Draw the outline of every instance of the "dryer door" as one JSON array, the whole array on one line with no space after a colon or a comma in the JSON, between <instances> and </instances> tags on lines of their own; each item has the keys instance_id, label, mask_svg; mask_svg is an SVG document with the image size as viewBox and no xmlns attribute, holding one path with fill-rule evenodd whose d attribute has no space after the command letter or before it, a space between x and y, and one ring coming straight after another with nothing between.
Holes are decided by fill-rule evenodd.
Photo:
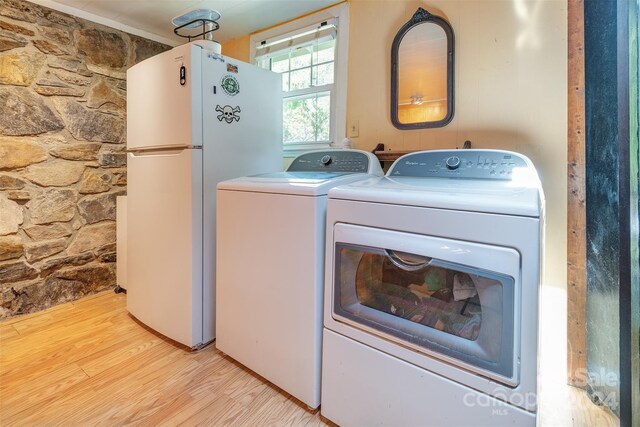
<instances>
[{"instance_id":1,"label":"dryer door","mask_svg":"<svg viewBox=\"0 0 640 427\"><path fill-rule=\"evenodd\" d=\"M514 249L344 224L335 224L334 236L333 318L425 354L430 355L512 386L520 382L517 368L520 319L520 256Z\"/></svg>"}]
</instances>

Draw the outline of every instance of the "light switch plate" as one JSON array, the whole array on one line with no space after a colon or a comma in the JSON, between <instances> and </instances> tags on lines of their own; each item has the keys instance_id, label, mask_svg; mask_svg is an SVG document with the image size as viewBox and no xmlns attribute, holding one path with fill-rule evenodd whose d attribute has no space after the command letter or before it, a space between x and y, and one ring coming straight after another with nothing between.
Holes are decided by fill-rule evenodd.
<instances>
[{"instance_id":1,"label":"light switch plate","mask_svg":"<svg viewBox=\"0 0 640 427\"><path fill-rule=\"evenodd\" d=\"M349 126L349 137L351 138L358 137L359 135L359 121L357 120L353 120Z\"/></svg>"}]
</instances>

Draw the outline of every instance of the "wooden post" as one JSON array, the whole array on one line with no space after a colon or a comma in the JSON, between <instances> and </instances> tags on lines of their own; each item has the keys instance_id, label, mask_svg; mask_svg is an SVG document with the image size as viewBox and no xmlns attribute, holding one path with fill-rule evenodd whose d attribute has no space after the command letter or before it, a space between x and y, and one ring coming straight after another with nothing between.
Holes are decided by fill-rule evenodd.
<instances>
[{"instance_id":1,"label":"wooden post","mask_svg":"<svg viewBox=\"0 0 640 427\"><path fill-rule=\"evenodd\" d=\"M585 73L584 50L584 0L568 0L568 167L568 171L567 274L567 354L568 384L584 388L584 374L586 370L586 223L585 188Z\"/></svg>"}]
</instances>

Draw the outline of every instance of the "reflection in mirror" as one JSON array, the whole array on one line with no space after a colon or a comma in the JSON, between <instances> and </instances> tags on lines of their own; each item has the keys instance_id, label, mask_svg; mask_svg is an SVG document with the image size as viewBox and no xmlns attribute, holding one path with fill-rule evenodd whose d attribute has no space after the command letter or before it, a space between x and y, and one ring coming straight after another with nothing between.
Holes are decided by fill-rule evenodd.
<instances>
[{"instance_id":1,"label":"reflection in mirror","mask_svg":"<svg viewBox=\"0 0 640 427\"><path fill-rule=\"evenodd\" d=\"M398 120L402 123L430 122L443 120L446 116L447 92L447 41L445 31L440 27L433 24L423 24L414 27L408 31L400 45L398 56Z\"/></svg>"},{"instance_id":2,"label":"reflection in mirror","mask_svg":"<svg viewBox=\"0 0 640 427\"><path fill-rule=\"evenodd\" d=\"M400 129L411 129L445 126L453 118L453 31L447 22L419 8L410 21L403 26L394 39L392 50L391 114L393 124Z\"/></svg>"}]
</instances>

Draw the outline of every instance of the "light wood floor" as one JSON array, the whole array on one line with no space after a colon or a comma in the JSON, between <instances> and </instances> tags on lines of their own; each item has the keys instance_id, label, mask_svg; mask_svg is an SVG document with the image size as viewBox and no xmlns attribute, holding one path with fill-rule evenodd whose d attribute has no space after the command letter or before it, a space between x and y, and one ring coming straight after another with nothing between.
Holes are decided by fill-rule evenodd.
<instances>
[{"instance_id":1,"label":"light wood floor","mask_svg":"<svg viewBox=\"0 0 640 427\"><path fill-rule=\"evenodd\" d=\"M213 344L194 354L156 334L134 320L126 311L126 296L109 291L56 307L43 312L8 320L0 323L0 426L47 426L142 425L287 426L316 426L333 425L316 411L309 411L304 405L218 351ZM616 426L618 421L611 414L592 404L581 390L542 379L539 426Z\"/></svg>"},{"instance_id":2,"label":"light wood floor","mask_svg":"<svg viewBox=\"0 0 640 427\"><path fill-rule=\"evenodd\" d=\"M316 411L309 411L304 405L224 355L211 345L198 352L192 353L145 328L126 312L125 295L105 292L35 314L14 319L0 323L0 426L25 426L60 425L69 426L102 425L222 425L245 426L267 425L288 426L321 426L332 424Z\"/></svg>"},{"instance_id":3,"label":"light wood floor","mask_svg":"<svg viewBox=\"0 0 640 427\"><path fill-rule=\"evenodd\" d=\"M566 289L562 289L543 285L540 294L540 304L541 308L539 329L540 339L539 353L538 426L577 427L619 427L619 419L605 407L597 406L591 402L585 391L566 384L567 368L567 333L566 329L567 321L567 302Z\"/></svg>"}]
</instances>

